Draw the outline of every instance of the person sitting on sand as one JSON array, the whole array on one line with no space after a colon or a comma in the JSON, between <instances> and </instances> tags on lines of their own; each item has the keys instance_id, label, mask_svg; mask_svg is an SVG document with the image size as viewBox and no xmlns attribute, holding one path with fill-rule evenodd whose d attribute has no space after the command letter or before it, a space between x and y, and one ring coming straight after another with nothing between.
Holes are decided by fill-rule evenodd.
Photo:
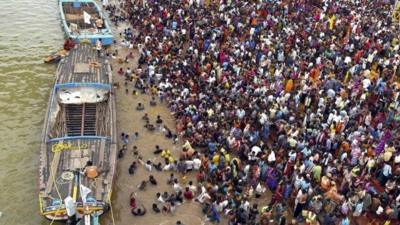
<instances>
[{"instance_id":1,"label":"person sitting on sand","mask_svg":"<svg viewBox=\"0 0 400 225\"><path fill-rule=\"evenodd\" d=\"M133 155L137 157L138 155L138 151L137 146L133 146Z\"/></svg>"},{"instance_id":2,"label":"person sitting on sand","mask_svg":"<svg viewBox=\"0 0 400 225\"><path fill-rule=\"evenodd\" d=\"M130 195L130 205L132 209L135 209L136 207L136 200L134 196L135 194L133 191Z\"/></svg>"},{"instance_id":3,"label":"person sitting on sand","mask_svg":"<svg viewBox=\"0 0 400 225\"><path fill-rule=\"evenodd\" d=\"M162 198L163 198L165 202L169 199L170 196L167 191L164 191L163 195L162 193Z\"/></svg>"},{"instance_id":4,"label":"person sitting on sand","mask_svg":"<svg viewBox=\"0 0 400 225\"><path fill-rule=\"evenodd\" d=\"M160 115L157 115L156 124L162 124L163 122L163 120L162 120Z\"/></svg>"},{"instance_id":5,"label":"person sitting on sand","mask_svg":"<svg viewBox=\"0 0 400 225\"><path fill-rule=\"evenodd\" d=\"M133 163L132 161L132 163L129 167L128 171L130 175L133 175L137 167L135 160Z\"/></svg>"},{"instance_id":6,"label":"person sitting on sand","mask_svg":"<svg viewBox=\"0 0 400 225\"><path fill-rule=\"evenodd\" d=\"M156 195L157 201L161 203L165 203L165 201L162 195L158 192Z\"/></svg>"},{"instance_id":7,"label":"person sitting on sand","mask_svg":"<svg viewBox=\"0 0 400 225\"><path fill-rule=\"evenodd\" d=\"M186 187L185 190L184 194L183 194L185 198L185 199L190 200L192 200L194 198L194 194L193 193L189 188L190 187Z\"/></svg>"},{"instance_id":8,"label":"person sitting on sand","mask_svg":"<svg viewBox=\"0 0 400 225\"><path fill-rule=\"evenodd\" d=\"M146 124L143 126L146 128L150 131L154 131L155 129L154 125L149 123L149 121L146 121Z\"/></svg>"},{"instance_id":9,"label":"person sitting on sand","mask_svg":"<svg viewBox=\"0 0 400 225\"><path fill-rule=\"evenodd\" d=\"M119 159L123 158L125 153L127 149L126 145L123 145L122 149L120 149L118 153L118 157Z\"/></svg>"},{"instance_id":10,"label":"person sitting on sand","mask_svg":"<svg viewBox=\"0 0 400 225\"><path fill-rule=\"evenodd\" d=\"M152 97L151 101L150 99L150 106L156 106L157 104L155 97Z\"/></svg>"},{"instance_id":11,"label":"person sitting on sand","mask_svg":"<svg viewBox=\"0 0 400 225\"><path fill-rule=\"evenodd\" d=\"M178 181L178 179L174 179L173 188L176 193L177 193L182 190L182 188Z\"/></svg>"},{"instance_id":12,"label":"person sitting on sand","mask_svg":"<svg viewBox=\"0 0 400 225\"><path fill-rule=\"evenodd\" d=\"M156 123L158 131L159 130L161 130L161 126L163 122L163 120L162 120L160 115L157 115Z\"/></svg>"},{"instance_id":13,"label":"person sitting on sand","mask_svg":"<svg viewBox=\"0 0 400 225\"><path fill-rule=\"evenodd\" d=\"M170 171L172 169L172 165L170 163L168 159L166 159L165 166L164 164L163 171ZM172 186L173 181L174 180L170 181L171 183ZM169 182L169 180L166 181Z\"/></svg>"},{"instance_id":14,"label":"person sitting on sand","mask_svg":"<svg viewBox=\"0 0 400 225\"><path fill-rule=\"evenodd\" d=\"M189 181L188 184L189 189L194 193L192 194L196 194L197 190L197 188L193 183L193 181Z\"/></svg>"},{"instance_id":15,"label":"person sitting on sand","mask_svg":"<svg viewBox=\"0 0 400 225\"><path fill-rule=\"evenodd\" d=\"M157 185L157 182L153 175L150 175L149 178L149 182L153 185Z\"/></svg>"},{"instance_id":16,"label":"person sitting on sand","mask_svg":"<svg viewBox=\"0 0 400 225\"><path fill-rule=\"evenodd\" d=\"M124 73L122 66L118 71L117 73L120 75L123 75Z\"/></svg>"},{"instance_id":17,"label":"person sitting on sand","mask_svg":"<svg viewBox=\"0 0 400 225\"><path fill-rule=\"evenodd\" d=\"M130 81L131 73L132 75L132 69L131 71L130 67L128 67L125 73L125 79L126 81Z\"/></svg>"},{"instance_id":18,"label":"person sitting on sand","mask_svg":"<svg viewBox=\"0 0 400 225\"><path fill-rule=\"evenodd\" d=\"M142 118L142 120L149 121L149 118L147 113L146 112Z\"/></svg>"},{"instance_id":19,"label":"person sitting on sand","mask_svg":"<svg viewBox=\"0 0 400 225\"><path fill-rule=\"evenodd\" d=\"M153 203L152 208L155 213L159 213L162 211L158 208L157 204Z\"/></svg>"},{"instance_id":20,"label":"person sitting on sand","mask_svg":"<svg viewBox=\"0 0 400 225\"><path fill-rule=\"evenodd\" d=\"M146 181L142 181L140 185L138 187L139 190L144 191L145 191L147 184L147 182Z\"/></svg>"},{"instance_id":21,"label":"person sitting on sand","mask_svg":"<svg viewBox=\"0 0 400 225\"><path fill-rule=\"evenodd\" d=\"M155 147L155 151L154 149L153 154L157 154L156 155L161 153L162 151L162 149L158 146L160 145L156 145Z\"/></svg>"},{"instance_id":22,"label":"person sitting on sand","mask_svg":"<svg viewBox=\"0 0 400 225\"><path fill-rule=\"evenodd\" d=\"M133 140L137 140L139 137L139 133L138 132L134 132L133 135Z\"/></svg>"},{"instance_id":23,"label":"person sitting on sand","mask_svg":"<svg viewBox=\"0 0 400 225\"><path fill-rule=\"evenodd\" d=\"M173 138L173 134L171 130L165 125L164 124L165 137L169 139Z\"/></svg>"},{"instance_id":24,"label":"person sitting on sand","mask_svg":"<svg viewBox=\"0 0 400 225\"><path fill-rule=\"evenodd\" d=\"M162 211L164 213L174 213L176 211L176 207L174 202L172 202L163 206Z\"/></svg>"},{"instance_id":25,"label":"person sitting on sand","mask_svg":"<svg viewBox=\"0 0 400 225\"><path fill-rule=\"evenodd\" d=\"M161 172L163 170L161 162L157 163L159 164L153 164L153 165L156 170Z\"/></svg>"},{"instance_id":26,"label":"person sitting on sand","mask_svg":"<svg viewBox=\"0 0 400 225\"><path fill-rule=\"evenodd\" d=\"M167 179L167 183L168 185L172 185L174 182L175 178L173 173L171 173L169 177Z\"/></svg>"},{"instance_id":27,"label":"person sitting on sand","mask_svg":"<svg viewBox=\"0 0 400 225\"><path fill-rule=\"evenodd\" d=\"M148 160L145 165L146 170L150 172L152 171L152 162L149 160Z\"/></svg>"},{"instance_id":28,"label":"person sitting on sand","mask_svg":"<svg viewBox=\"0 0 400 225\"><path fill-rule=\"evenodd\" d=\"M128 145L129 143L129 135L127 134L126 133L123 139L123 141L124 145Z\"/></svg>"},{"instance_id":29,"label":"person sitting on sand","mask_svg":"<svg viewBox=\"0 0 400 225\"><path fill-rule=\"evenodd\" d=\"M142 204L141 207L137 207L137 208L131 210L131 213L135 216L144 216L146 213L146 209Z\"/></svg>"},{"instance_id":30,"label":"person sitting on sand","mask_svg":"<svg viewBox=\"0 0 400 225\"><path fill-rule=\"evenodd\" d=\"M139 102L136 108L136 110L140 111L144 110L144 105L143 104Z\"/></svg>"},{"instance_id":31,"label":"person sitting on sand","mask_svg":"<svg viewBox=\"0 0 400 225\"><path fill-rule=\"evenodd\" d=\"M167 200L167 202L173 203L175 204L176 202L179 206L182 202L183 204L183 195L181 191L177 192L176 194L172 193Z\"/></svg>"},{"instance_id":32,"label":"person sitting on sand","mask_svg":"<svg viewBox=\"0 0 400 225\"><path fill-rule=\"evenodd\" d=\"M182 198L184 197L182 191L180 191L176 194L175 201L176 203L177 201L178 205L182 204L184 199Z\"/></svg>"}]
</instances>

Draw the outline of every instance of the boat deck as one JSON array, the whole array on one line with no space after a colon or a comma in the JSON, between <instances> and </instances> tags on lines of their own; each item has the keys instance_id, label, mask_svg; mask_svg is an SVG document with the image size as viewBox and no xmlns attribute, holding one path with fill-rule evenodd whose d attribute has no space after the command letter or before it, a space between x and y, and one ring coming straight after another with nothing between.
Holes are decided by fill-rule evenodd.
<instances>
[{"instance_id":1,"label":"boat deck","mask_svg":"<svg viewBox=\"0 0 400 225\"><path fill-rule=\"evenodd\" d=\"M46 175L45 180L48 180L44 197L51 196L51 198L64 199L68 196L73 196L73 186L81 184L91 189L92 191L90 195L99 201L106 200L108 196L104 196L106 193L105 187L107 182L108 176L111 166L109 160L111 154L110 150L111 142L109 138L86 138L68 139L69 138L52 141L47 143L48 161L47 160L48 169L44 174ZM100 175L95 179L91 179L81 174L78 183L73 179L69 178L65 179L66 172L74 172L79 171L86 166L87 161L91 161L96 166ZM79 189L77 195L80 196Z\"/></svg>"},{"instance_id":2,"label":"boat deck","mask_svg":"<svg viewBox=\"0 0 400 225\"><path fill-rule=\"evenodd\" d=\"M69 83L98 83L107 84L111 83L108 68L109 65L107 61L104 57L99 58L96 50L94 46L87 44L80 44L76 48L69 51L69 55L62 60L59 64L57 71L58 76L56 84Z\"/></svg>"},{"instance_id":3,"label":"boat deck","mask_svg":"<svg viewBox=\"0 0 400 225\"><path fill-rule=\"evenodd\" d=\"M94 23L96 19L100 17L100 15L94 3L90 2L76 2L80 6L78 7L74 7L75 3L71 2L62 2L63 13L64 13L67 24L69 26L72 24L76 24L76 25L80 31L87 29L91 29L94 28ZM86 23L85 24L84 16L84 12L90 15L90 24Z\"/></svg>"}]
</instances>

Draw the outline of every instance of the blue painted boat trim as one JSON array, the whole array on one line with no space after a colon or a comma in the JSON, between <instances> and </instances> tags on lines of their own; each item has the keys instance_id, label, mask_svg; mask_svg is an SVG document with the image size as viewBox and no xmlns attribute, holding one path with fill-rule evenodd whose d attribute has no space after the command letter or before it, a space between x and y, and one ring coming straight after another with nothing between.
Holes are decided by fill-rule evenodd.
<instances>
[{"instance_id":1,"label":"blue painted boat trim","mask_svg":"<svg viewBox=\"0 0 400 225\"><path fill-rule=\"evenodd\" d=\"M64 30L67 36L77 41L78 42L85 40L90 40L91 44L95 44L97 40L101 38L102 40L102 44L105 45L109 45L113 44L113 35L110 27L108 22L108 18L105 14L104 15L102 10L94 0L59 0L59 8L61 16L61 20L64 28ZM96 34L87 34L75 35L71 34L66 20L62 5L64 3L74 3L72 2L89 3L93 3L95 6L99 14L103 19L104 21L105 29L103 29L103 34L98 33Z\"/></svg>"},{"instance_id":2,"label":"blue painted boat trim","mask_svg":"<svg viewBox=\"0 0 400 225\"><path fill-rule=\"evenodd\" d=\"M84 87L93 87L97 89L102 89L111 90L111 85L109 84L97 83L93 83L87 82L89 83L64 83L56 84L55 87L57 89L67 88Z\"/></svg>"},{"instance_id":3,"label":"blue painted boat trim","mask_svg":"<svg viewBox=\"0 0 400 225\"><path fill-rule=\"evenodd\" d=\"M111 138L110 137L98 136L64 136L66 137L57 138L53 138L48 140L48 142L53 142L66 141L70 140L85 139L102 139L111 140Z\"/></svg>"}]
</instances>

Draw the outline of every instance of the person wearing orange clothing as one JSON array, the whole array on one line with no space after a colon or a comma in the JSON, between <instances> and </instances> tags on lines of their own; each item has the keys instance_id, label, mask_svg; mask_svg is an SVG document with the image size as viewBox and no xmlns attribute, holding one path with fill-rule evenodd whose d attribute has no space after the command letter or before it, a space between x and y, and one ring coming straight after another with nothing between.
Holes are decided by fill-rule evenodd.
<instances>
[{"instance_id":1,"label":"person wearing orange clothing","mask_svg":"<svg viewBox=\"0 0 400 225\"><path fill-rule=\"evenodd\" d=\"M287 93L288 93L292 92L294 84L293 85L293 81L294 80L290 79L286 82L285 91Z\"/></svg>"}]
</instances>

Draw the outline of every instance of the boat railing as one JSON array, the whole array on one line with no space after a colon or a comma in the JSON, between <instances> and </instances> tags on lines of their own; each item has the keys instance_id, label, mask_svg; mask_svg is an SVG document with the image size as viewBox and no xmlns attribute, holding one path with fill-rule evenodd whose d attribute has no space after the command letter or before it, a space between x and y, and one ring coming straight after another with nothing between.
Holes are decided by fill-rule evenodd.
<instances>
[{"instance_id":1,"label":"boat railing","mask_svg":"<svg viewBox=\"0 0 400 225\"><path fill-rule=\"evenodd\" d=\"M48 140L48 143L54 142L65 141L71 140L86 139L102 139L111 140L111 137L99 136L65 136L67 137L53 138Z\"/></svg>"},{"instance_id":2,"label":"boat railing","mask_svg":"<svg viewBox=\"0 0 400 225\"><path fill-rule=\"evenodd\" d=\"M98 89L102 89L111 90L111 85L109 84L100 83L90 82L73 82L71 83L64 83L56 84L55 86L56 90L66 88L86 87L92 87Z\"/></svg>"}]
</instances>

